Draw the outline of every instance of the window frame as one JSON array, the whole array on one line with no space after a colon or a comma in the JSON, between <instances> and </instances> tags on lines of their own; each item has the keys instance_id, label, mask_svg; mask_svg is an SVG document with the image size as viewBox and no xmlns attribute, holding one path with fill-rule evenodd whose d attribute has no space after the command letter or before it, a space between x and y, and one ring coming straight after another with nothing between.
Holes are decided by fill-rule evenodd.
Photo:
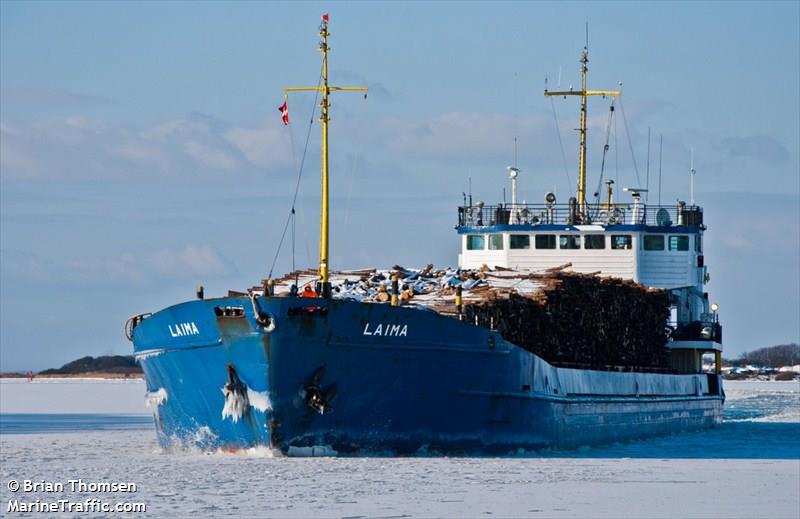
<instances>
[{"instance_id":1,"label":"window frame","mask_svg":"<svg viewBox=\"0 0 800 519\"><path fill-rule=\"evenodd\" d=\"M652 252L665 251L666 245L665 235L661 234L644 234L642 241L642 250L645 251ZM647 244L649 242L656 239L660 239L660 248L653 248Z\"/></svg>"},{"instance_id":2,"label":"window frame","mask_svg":"<svg viewBox=\"0 0 800 519\"><path fill-rule=\"evenodd\" d=\"M633 250L633 235L629 234L616 234L614 235L610 235L610 240L611 250ZM625 241L624 246L617 246L617 238L627 238Z\"/></svg>"},{"instance_id":3,"label":"window frame","mask_svg":"<svg viewBox=\"0 0 800 519\"><path fill-rule=\"evenodd\" d=\"M667 241L667 250L671 252L688 252L690 248L689 239L689 235L679 235L669 235ZM679 246L681 239L685 240L685 248L680 248ZM676 248L673 248L673 239L675 240Z\"/></svg>"},{"instance_id":4,"label":"window frame","mask_svg":"<svg viewBox=\"0 0 800 519\"><path fill-rule=\"evenodd\" d=\"M606 243L605 234L584 234L583 237L583 248L586 250L606 250ZM598 247L592 246L590 248L589 244L591 241L595 241L596 238L600 238L602 241L599 243L603 246Z\"/></svg>"},{"instance_id":5,"label":"window frame","mask_svg":"<svg viewBox=\"0 0 800 519\"><path fill-rule=\"evenodd\" d=\"M537 250L557 250L557 235L553 234L536 234L534 237L534 248ZM539 246L540 238L547 242L548 246L541 247Z\"/></svg>"},{"instance_id":6,"label":"window frame","mask_svg":"<svg viewBox=\"0 0 800 519\"><path fill-rule=\"evenodd\" d=\"M509 250L531 250L531 234L509 234ZM524 238L525 243L525 247L515 247L515 238L517 239Z\"/></svg>"},{"instance_id":7,"label":"window frame","mask_svg":"<svg viewBox=\"0 0 800 519\"><path fill-rule=\"evenodd\" d=\"M486 242L485 235L481 234L468 234L466 238L466 251L479 251L486 250ZM480 239L481 248L471 247L472 239Z\"/></svg>"},{"instance_id":8,"label":"window frame","mask_svg":"<svg viewBox=\"0 0 800 519\"><path fill-rule=\"evenodd\" d=\"M487 246L487 250L497 251L498 250L505 250L504 243L504 236L502 233L498 234L499 233L487 234L488 239L486 242ZM499 237L499 247L494 246L498 240Z\"/></svg>"},{"instance_id":9,"label":"window frame","mask_svg":"<svg viewBox=\"0 0 800 519\"><path fill-rule=\"evenodd\" d=\"M581 250L581 234L560 234L558 242L559 242L558 246L559 250ZM574 247L567 247L563 245L571 242L578 245Z\"/></svg>"}]
</instances>

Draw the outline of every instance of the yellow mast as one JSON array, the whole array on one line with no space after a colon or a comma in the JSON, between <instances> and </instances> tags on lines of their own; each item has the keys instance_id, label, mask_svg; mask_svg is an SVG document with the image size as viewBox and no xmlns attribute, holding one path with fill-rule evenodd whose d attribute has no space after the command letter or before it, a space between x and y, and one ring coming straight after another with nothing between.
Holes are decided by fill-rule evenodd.
<instances>
[{"instance_id":1,"label":"yellow mast","mask_svg":"<svg viewBox=\"0 0 800 519\"><path fill-rule=\"evenodd\" d=\"M329 172L328 149L328 133L329 111L330 105L329 98L331 91L367 91L367 87L332 87L328 85L328 53L330 49L326 40L330 34L328 30L328 16L324 15L320 26L319 33L321 40L319 48L322 53L322 84L318 87L296 87L284 88L285 96L290 92L301 91L317 91L322 93L320 122L322 127L321 202L320 231L319 274L320 280L323 284L323 293L327 294L329 292L326 287L328 282L329 262Z\"/></svg>"},{"instance_id":2,"label":"yellow mast","mask_svg":"<svg viewBox=\"0 0 800 519\"><path fill-rule=\"evenodd\" d=\"M584 218L588 213L586 209L586 152L587 96L616 96L621 95L621 91L593 91L587 90L588 54L588 46L584 46L582 53L581 64L582 82L580 91L573 91L575 90L550 92L545 88L544 95L547 96L581 96L580 139L579 164L579 173L577 191L577 199L581 214Z\"/></svg>"}]
</instances>

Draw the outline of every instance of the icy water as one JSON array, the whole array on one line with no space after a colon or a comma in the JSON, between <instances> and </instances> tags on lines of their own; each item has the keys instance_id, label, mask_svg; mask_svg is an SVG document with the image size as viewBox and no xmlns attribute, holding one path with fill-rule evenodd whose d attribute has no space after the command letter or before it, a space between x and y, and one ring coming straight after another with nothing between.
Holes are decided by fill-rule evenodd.
<instances>
[{"instance_id":1,"label":"icy water","mask_svg":"<svg viewBox=\"0 0 800 519\"><path fill-rule=\"evenodd\" d=\"M22 513L8 510L10 500L84 502L92 497L108 503L133 502L146 504L146 513L124 516L177 517L751 517L800 517L800 382L726 382L725 423L713 430L575 451L525 453L509 458L466 457L462 458L285 458L263 448L237 454L163 451L156 444L152 420L144 404L144 384L138 381L2 381L0 390L0 517L42 516L87 517L108 515L95 512ZM66 482L77 479L89 482L132 482L138 486L135 493L80 492L67 487L62 491L9 491L9 481Z\"/></svg>"}]
</instances>

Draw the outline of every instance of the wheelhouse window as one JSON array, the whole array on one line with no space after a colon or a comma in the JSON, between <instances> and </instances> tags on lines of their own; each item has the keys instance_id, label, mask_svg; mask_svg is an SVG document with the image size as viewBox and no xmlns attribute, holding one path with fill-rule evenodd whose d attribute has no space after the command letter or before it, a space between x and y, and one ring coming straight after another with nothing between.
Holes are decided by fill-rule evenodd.
<instances>
[{"instance_id":1,"label":"wheelhouse window","mask_svg":"<svg viewBox=\"0 0 800 519\"><path fill-rule=\"evenodd\" d=\"M523 235L516 235L512 234L510 237L510 249L530 249L530 235L525 234Z\"/></svg>"},{"instance_id":2,"label":"wheelhouse window","mask_svg":"<svg viewBox=\"0 0 800 519\"><path fill-rule=\"evenodd\" d=\"M535 236L535 249L556 249L556 235L540 234Z\"/></svg>"},{"instance_id":3,"label":"wheelhouse window","mask_svg":"<svg viewBox=\"0 0 800 519\"><path fill-rule=\"evenodd\" d=\"M632 249L632 235L611 235L611 248L616 250L625 249Z\"/></svg>"},{"instance_id":4,"label":"wheelhouse window","mask_svg":"<svg viewBox=\"0 0 800 519\"><path fill-rule=\"evenodd\" d=\"M668 242L668 249L671 251L689 251L689 237L684 235L670 235Z\"/></svg>"},{"instance_id":5,"label":"wheelhouse window","mask_svg":"<svg viewBox=\"0 0 800 519\"><path fill-rule=\"evenodd\" d=\"M695 252L700 253L702 252L702 237L699 233L694 236L694 240Z\"/></svg>"},{"instance_id":6,"label":"wheelhouse window","mask_svg":"<svg viewBox=\"0 0 800 519\"><path fill-rule=\"evenodd\" d=\"M485 246L485 239L483 235L467 235L467 250L484 250Z\"/></svg>"},{"instance_id":7,"label":"wheelhouse window","mask_svg":"<svg viewBox=\"0 0 800 519\"><path fill-rule=\"evenodd\" d=\"M580 235L559 235L559 249L580 249Z\"/></svg>"},{"instance_id":8,"label":"wheelhouse window","mask_svg":"<svg viewBox=\"0 0 800 519\"><path fill-rule=\"evenodd\" d=\"M645 251L664 251L664 235L644 235L643 243L643 247Z\"/></svg>"},{"instance_id":9,"label":"wheelhouse window","mask_svg":"<svg viewBox=\"0 0 800 519\"><path fill-rule=\"evenodd\" d=\"M503 250L503 234L493 234L489 236L489 250Z\"/></svg>"},{"instance_id":10,"label":"wheelhouse window","mask_svg":"<svg viewBox=\"0 0 800 519\"><path fill-rule=\"evenodd\" d=\"M605 249L605 236L600 234L596 234L592 235L584 235L584 249Z\"/></svg>"}]
</instances>

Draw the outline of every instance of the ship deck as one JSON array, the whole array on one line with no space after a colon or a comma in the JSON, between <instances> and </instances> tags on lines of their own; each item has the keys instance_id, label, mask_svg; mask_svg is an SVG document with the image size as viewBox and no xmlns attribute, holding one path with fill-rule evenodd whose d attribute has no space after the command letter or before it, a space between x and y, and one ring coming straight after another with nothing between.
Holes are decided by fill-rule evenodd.
<instances>
[{"instance_id":1,"label":"ship deck","mask_svg":"<svg viewBox=\"0 0 800 519\"><path fill-rule=\"evenodd\" d=\"M580 275L569 271L570 263L557 267L539 271L518 271L510 269L478 269L434 268L430 265L422 269L409 269L398 266L388 269L371 268L331 272L330 277L333 298L380 304L391 302L392 276L398 274L398 298L400 306L423 307L445 314L454 314L456 310L456 287L460 285L462 289L462 303L466 305L500 299L507 299L512 294L536 299L544 289L557 286L559 274ZM274 296L289 295L294 284L301 294L306 286L313 288L319 278L316 270L303 270L290 273L274 280ZM261 296L265 290L263 286L249 288L246 294ZM241 294L231 290L230 296ZM637 285L630 281L624 282Z\"/></svg>"},{"instance_id":2,"label":"ship deck","mask_svg":"<svg viewBox=\"0 0 800 519\"><path fill-rule=\"evenodd\" d=\"M396 266L390 269L370 268L330 272L330 280L333 298L380 304L391 302L392 276L398 275L398 301L401 306L422 307L448 315L456 313L456 287L460 285L462 289L462 304L467 305L509 298L512 294L538 300L542 299L545 290L556 288L563 276L598 277L600 273L584 274L571 271L571 264L567 263L556 267L534 271L521 271L507 268L479 269L435 268L431 265L421 269L412 269ZM317 270L309 269L289 273L274 280L274 296L289 296L294 284L301 294L305 287L313 288L319 279ZM629 280L619 279L619 283L640 288L646 291L660 291ZM246 294L260 296L264 295L264 285L251 287ZM246 295L242 292L230 291L229 295Z\"/></svg>"}]
</instances>

